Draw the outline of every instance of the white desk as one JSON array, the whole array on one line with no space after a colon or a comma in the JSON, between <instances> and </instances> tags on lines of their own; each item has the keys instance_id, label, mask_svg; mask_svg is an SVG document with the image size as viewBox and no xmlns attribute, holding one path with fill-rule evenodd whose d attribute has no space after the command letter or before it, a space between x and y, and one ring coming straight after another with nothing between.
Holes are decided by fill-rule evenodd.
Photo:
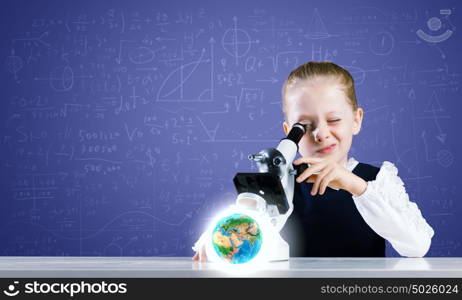
<instances>
[{"instance_id":1,"label":"white desk","mask_svg":"<svg viewBox=\"0 0 462 300\"><path fill-rule=\"evenodd\" d=\"M292 258L288 261L269 263L251 272L237 273L224 271L215 264L193 262L190 257L0 257L0 278L21 278L72 277L87 278L91 277L118 278L143 277L150 278L169 277L190 277L194 278L215 277L301 277L305 278L312 277L348 277L352 278L365 277L409 277L414 278L435 277L457 277L462 278L462 258Z\"/></svg>"}]
</instances>

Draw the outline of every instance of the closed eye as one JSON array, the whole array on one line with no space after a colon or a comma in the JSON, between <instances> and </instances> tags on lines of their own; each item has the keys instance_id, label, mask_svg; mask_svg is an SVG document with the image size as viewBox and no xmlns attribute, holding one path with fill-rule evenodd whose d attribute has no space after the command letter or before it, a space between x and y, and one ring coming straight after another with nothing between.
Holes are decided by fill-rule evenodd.
<instances>
[{"instance_id":1,"label":"closed eye","mask_svg":"<svg viewBox=\"0 0 462 300\"><path fill-rule=\"evenodd\" d=\"M332 119L334 120L329 120L327 121L332 123L333 122L337 122L341 120L342 119Z\"/></svg>"}]
</instances>

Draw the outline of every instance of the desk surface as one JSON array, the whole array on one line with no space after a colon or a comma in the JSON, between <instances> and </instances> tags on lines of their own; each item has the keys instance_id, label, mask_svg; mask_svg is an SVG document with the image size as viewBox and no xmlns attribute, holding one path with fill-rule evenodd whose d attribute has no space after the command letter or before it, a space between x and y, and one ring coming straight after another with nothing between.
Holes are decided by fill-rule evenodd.
<instances>
[{"instance_id":1,"label":"desk surface","mask_svg":"<svg viewBox=\"0 0 462 300\"><path fill-rule=\"evenodd\" d=\"M150 278L161 277L256 277L413 277L457 277L462 278L462 258L292 258L288 261L267 263L251 270L238 270L230 272L215 263L203 263L193 262L190 257L0 257L0 277L16 278L75 277L83 278L96 277L113 278L146 277Z\"/></svg>"}]
</instances>

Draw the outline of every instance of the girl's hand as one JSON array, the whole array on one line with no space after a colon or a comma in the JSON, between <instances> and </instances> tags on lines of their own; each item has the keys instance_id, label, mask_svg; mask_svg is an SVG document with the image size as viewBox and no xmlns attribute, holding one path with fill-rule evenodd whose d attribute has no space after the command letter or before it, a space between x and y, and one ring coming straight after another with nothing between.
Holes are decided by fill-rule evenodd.
<instances>
[{"instance_id":1,"label":"girl's hand","mask_svg":"<svg viewBox=\"0 0 462 300\"><path fill-rule=\"evenodd\" d=\"M334 189L343 189L350 192L352 194L357 196L362 194L367 189L367 183L361 178L331 159L325 159L310 157L303 157L294 161L294 165L298 165L302 163L307 163L310 167L297 177L297 182L302 182L304 181L314 183L311 191L311 195L315 195L318 193L322 196L328 186Z\"/></svg>"},{"instance_id":2,"label":"girl's hand","mask_svg":"<svg viewBox=\"0 0 462 300\"><path fill-rule=\"evenodd\" d=\"M203 262L207 262L207 258L205 248L204 246L201 246L199 252L196 252L192 259L195 261Z\"/></svg>"}]
</instances>

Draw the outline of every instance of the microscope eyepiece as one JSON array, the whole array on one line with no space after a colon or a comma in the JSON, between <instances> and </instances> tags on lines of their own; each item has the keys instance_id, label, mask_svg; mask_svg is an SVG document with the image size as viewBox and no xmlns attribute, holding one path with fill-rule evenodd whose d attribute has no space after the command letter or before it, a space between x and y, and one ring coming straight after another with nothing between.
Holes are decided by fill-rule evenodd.
<instances>
[{"instance_id":1,"label":"microscope eyepiece","mask_svg":"<svg viewBox=\"0 0 462 300\"><path fill-rule=\"evenodd\" d=\"M248 154L248 159L252 161L258 162L264 159L263 155L259 154L250 154L249 156Z\"/></svg>"},{"instance_id":2,"label":"microscope eyepiece","mask_svg":"<svg viewBox=\"0 0 462 300\"><path fill-rule=\"evenodd\" d=\"M292 128L286 138L292 141L296 144L298 145L298 143L303 136L306 132L306 125L301 123L295 123L292 127Z\"/></svg>"}]
</instances>

